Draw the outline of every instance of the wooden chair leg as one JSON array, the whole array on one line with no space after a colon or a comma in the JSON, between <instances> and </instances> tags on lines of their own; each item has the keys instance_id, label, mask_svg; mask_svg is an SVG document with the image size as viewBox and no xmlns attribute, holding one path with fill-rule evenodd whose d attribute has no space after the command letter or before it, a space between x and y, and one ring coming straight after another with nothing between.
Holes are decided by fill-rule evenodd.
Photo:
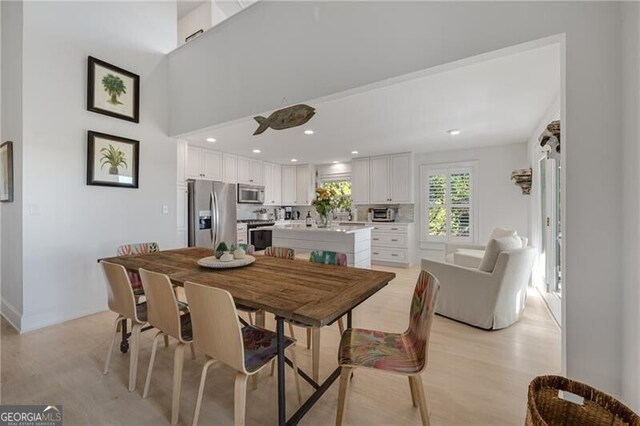
<instances>
[{"instance_id":1,"label":"wooden chair leg","mask_svg":"<svg viewBox=\"0 0 640 426\"><path fill-rule=\"evenodd\" d=\"M249 319L249 324L253 326L254 325L255 325L252 313L248 312L247 314Z\"/></svg>"},{"instance_id":2,"label":"wooden chair leg","mask_svg":"<svg viewBox=\"0 0 640 426\"><path fill-rule=\"evenodd\" d=\"M210 365L216 361L210 358L204 365L202 371L200 384L196 402L193 419L192 426L197 426L198 419L201 406L202 398L206 380L207 372Z\"/></svg>"},{"instance_id":3,"label":"wooden chair leg","mask_svg":"<svg viewBox=\"0 0 640 426\"><path fill-rule=\"evenodd\" d=\"M343 320L343 318L342 317L338 319L338 324L341 337L344 332L345 328Z\"/></svg>"},{"instance_id":4,"label":"wooden chair leg","mask_svg":"<svg viewBox=\"0 0 640 426\"><path fill-rule=\"evenodd\" d=\"M418 402L416 392L413 381L412 380L410 375L408 378L408 380L410 388L411 397L413 406L416 407L418 407Z\"/></svg>"},{"instance_id":5,"label":"wooden chair leg","mask_svg":"<svg viewBox=\"0 0 640 426\"><path fill-rule=\"evenodd\" d=\"M299 405L303 404L302 403L302 397L300 381L298 371L297 354L296 356L297 349L295 345L291 345L290 348L295 382Z\"/></svg>"},{"instance_id":6,"label":"wooden chair leg","mask_svg":"<svg viewBox=\"0 0 640 426\"><path fill-rule=\"evenodd\" d=\"M429 415L426 402L426 396L424 390L423 384L420 374L415 376L410 376L410 380L412 380L415 391L416 397L418 401L418 405L419 407L423 426L430 426Z\"/></svg>"},{"instance_id":7,"label":"wooden chair leg","mask_svg":"<svg viewBox=\"0 0 640 426\"><path fill-rule=\"evenodd\" d=\"M142 399L147 398L148 392L150 386L150 382L154 364L156 355L158 342L158 338L164 334L159 330L154 337L153 342L151 355L144 387Z\"/></svg>"},{"instance_id":8,"label":"wooden chair leg","mask_svg":"<svg viewBox=\"0 0 640 426\"><path fill-rule=\"evenodd\" d=\"M104 367L103 374L107 375L109 369L110 361L116 337L116 336L120 330L121 321L125 318L119 315L114 322L111 335L112 337L110 345L107 354Z\"/></svg>"},{"instance_id":9,"label":"wooden chair leg","mask_svg":"<svg viewBox=\"0 0 640 426\"><path fill-rule=\"evenodd\" d=\"M140 334L142 326L142 324L135 323L132 326L130 341L130 359L129 382L129 391L132 392L136 386L137 370L139 351Z\"/></svg>"},{"instance_id":10,"label":"wooden chair leg","mask_svg":"<svg viewBox=\"0 0 640 426\"><path fill-rule=\"evenodd\" d=\"M169 337L168 335L164 335L164 343L165 347L168 347L169 345Z\"/></svg>"},{"instance_id":11,"label":"wooden chair leg","mask_svg":"<svg viewBox=\"0 0 640 426\"><path fill-rule=\"evenodd\" d=\"M349 386L350 382L350 378L353 368L349 367L342 367L341 371L339 391L338 404L336 418L336 426L340 426L343 424L346 412L346 399Z\"/></svg>"},{"instance_id":12,"label":"wooden chair leg","mask_svg":"<svg viewBox=\"0 0 640 426\"><path fill-rule=\"evenodd\" d=\"M306 342L307 344L307 349L311 349L311 343L312 337L311 328L307 328L306 330L307 338Z\"/></svg>"},{"instance_id":13,"label":"wooden chair leg","mask_svg":"<svg viewBox=\"0 0 640 426\"><path fill-rule=\"evenodd\" d=\"M312 328L312 375L314 381L318 382L319 378L319 371L320 349L320 328Z\"/></svg>"},{"instance_id":14,"label":"wooden chair leg","mask_svg":"<svg viewBox=\"0 0 640 426\"><path fill-rule=\"evenodd\" d=\"M192 360L195 360L196 358L195 346L193 342L192 342L189 344L192 358Z\"/></svg>"},{"instance_id":15,"label":"wooden chair leg","mask_svg":"<svg viewBox=\"0 0 640 426\"><path fill-rule=\"evenodd\" d=\"M182 375L184 360L184 350L186 349L186 345L182 343L178 343L175 351L174 360L173 388L172 397L172 407L171 424L173 425L177 424L179 416L179 408L181 389Z\"/></svg>"},{"instance_id":16,"label":"wooden chair leg","mask_svg":"<svg viewBox=\"0 0 640 426\"><path fill-rule=\"evenodd\" d=\"M234 394L234 426L245 426L246 395L246 389L248 376L241 372L238 372L235 377Z\"/></svg>"}]
</instances>

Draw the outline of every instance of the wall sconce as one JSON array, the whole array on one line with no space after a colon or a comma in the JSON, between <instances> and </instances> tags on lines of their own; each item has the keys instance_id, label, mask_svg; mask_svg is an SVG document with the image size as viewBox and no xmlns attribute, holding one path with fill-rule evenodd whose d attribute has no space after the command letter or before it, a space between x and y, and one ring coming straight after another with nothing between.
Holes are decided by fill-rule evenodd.
<instances>
[{"instance_id":1,"label":"wall sconce","mask_svg":"<svg viewBox=\"0 0 640 426\"><path fill-rule=\"evenodd\" d=\"M522 189L522 195L529 195L530 193L532 182L532 168L522 169L514 170L511 175L511 179L515 181L514 183Z\"/></svg>"}]
</instances>

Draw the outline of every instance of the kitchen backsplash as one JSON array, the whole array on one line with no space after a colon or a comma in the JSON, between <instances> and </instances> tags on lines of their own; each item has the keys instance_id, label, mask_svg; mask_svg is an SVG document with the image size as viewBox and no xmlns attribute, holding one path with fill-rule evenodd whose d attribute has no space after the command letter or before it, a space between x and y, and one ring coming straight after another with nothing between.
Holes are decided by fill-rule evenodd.
<instances>
[{"instance_id":1,"label":"kitchen backsplash","mask_svg":"<svg viewBox=\"0 0 640 426\"><path fill-rule=\"evenodd\" d=\"M411 223L414 222L414 204L403 204L399 205L357 205L358 217L354 220L363 221L367 221L367 212L369 208L391 208L397 211L396 221L401 222L407 222ZM303 206L293 207L294 215L294 220L296 217L295 211L300 211L300 219L304 219L309 211L311 212L311 216L315 219L318 217L315 208ZM347 220L345 216L345 220Z\"/></svg>"},{"instance_id":2,"label":"kitchen backsplash","mask_svg":"<svg viewBox=\"0 0 640 426\"><path fill-rule=\"evenodd\" d=\"M270 206L265 206L258 204L237 204L237 220L243 220L256 219L257 215L256 210L264 208L271 217L275 217L274 208L276 207Z\"/></svg>"}]
</instances>

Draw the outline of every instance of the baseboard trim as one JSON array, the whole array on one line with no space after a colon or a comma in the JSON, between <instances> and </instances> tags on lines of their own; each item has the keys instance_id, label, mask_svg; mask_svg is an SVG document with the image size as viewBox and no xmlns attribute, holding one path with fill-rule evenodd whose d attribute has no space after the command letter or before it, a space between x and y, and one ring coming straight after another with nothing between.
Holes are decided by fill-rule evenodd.
<instances>
[{"instance_id":1,"label":"baseboard trim","mask_svg":"<svg viewBox=\"0 0 640 426\"><path fill-rule=\"evenodd\" d=\"M0 298L0 314L6 319L9 324L19 332L21 327L21 319L22 315L17 309L17 308L3 298Z\"/></svg>"},{"instance_id":2,"label":"baseboard trim","mask_svg":"<svg viewBox=\"0 0 640 426\"><path fill-rule=\"evenodd\" d=\"M30 315L26 314L23 314L21 324L20 333L26 333L46 327L60 324L65 322L101 312L106 311L106 305L104 299L93 303L80 309L69 312L68 310L62 315L57 311L51 311L34 313Z\"/></svg>"}]
</instances>

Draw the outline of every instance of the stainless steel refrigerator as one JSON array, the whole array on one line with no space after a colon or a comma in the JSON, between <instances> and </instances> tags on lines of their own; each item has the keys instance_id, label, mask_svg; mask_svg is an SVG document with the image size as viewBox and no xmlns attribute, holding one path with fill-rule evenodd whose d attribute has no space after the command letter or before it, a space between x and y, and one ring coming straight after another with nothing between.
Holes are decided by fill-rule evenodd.
<instances>
[{"instance_id":1,"label":"stainless steel refrigerator","mask_svg":"<svg viewBox=\"0 0 640 426\"><path fill-rule=\"evenodd\" d=\"M188 246L208 247L215 248L219 243L224 242L229 246L237 243L236 199L237 195L236 185L202 180L188 180Z\"/></svg>"}]
</instances>

